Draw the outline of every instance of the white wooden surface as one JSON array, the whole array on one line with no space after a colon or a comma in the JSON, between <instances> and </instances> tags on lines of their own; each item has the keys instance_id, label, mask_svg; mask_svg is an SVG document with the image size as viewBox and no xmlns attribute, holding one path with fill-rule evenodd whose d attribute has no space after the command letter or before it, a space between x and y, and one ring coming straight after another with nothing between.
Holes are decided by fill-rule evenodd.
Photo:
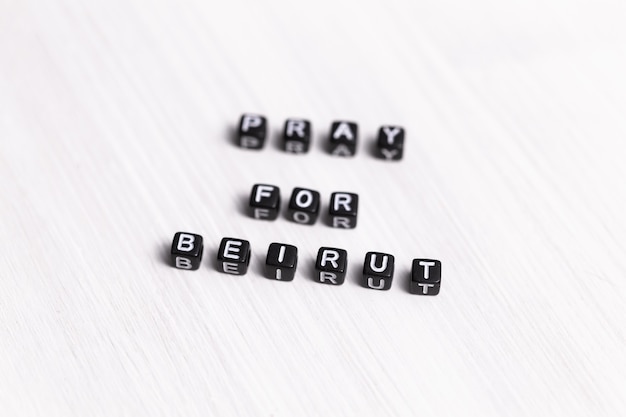
<instances>
[{"instance_id":1,"label":"white wooden surface","mask_svg":"<svg viewBox=\"0 0 626 417\"><path fill-rule=\"evenodd\" d=\"M0 9L0 416L366 416L626 416L626 216L626 25L626 6L622 0L326 1L303 3L280 1L1 0ZM361 197L360 225L353 231L295 225L282 218L272 223L250 220L241 210L254 182L276 183L287 197L294 185L319 189L326 204L331 191L357 191ZM163 261L174 231L200 232L206 239L205 260L199 272L175 271ZM254 250L250 272L242 278L218 274L210 263L223 236L248 238ZM349 280L340 288L313 283L310 270L317 249L324 244L345 248L349 254ZM357 284L363 257L368 249L395 253L398 271L390 292L368 291ZM242 111L261 112L268 117L274 134L261 153L237 149L228 136ZM359 154L351 160L331 158L321 148L323 135L336 117L356 120L363 134ZM379 125L398 122L409 130L405 159L397 165L373 159L365 149ZM300 267L293 283L264 280L261 270L267 245L273 241L295 244L300 250ZM417 297L406 292L410 260L423 255L443 261L443 288L438 298ZM277 131L288 116L310 117L317 135L308 156L286 155L277 148Z\"/></svg>"}]
</instances>

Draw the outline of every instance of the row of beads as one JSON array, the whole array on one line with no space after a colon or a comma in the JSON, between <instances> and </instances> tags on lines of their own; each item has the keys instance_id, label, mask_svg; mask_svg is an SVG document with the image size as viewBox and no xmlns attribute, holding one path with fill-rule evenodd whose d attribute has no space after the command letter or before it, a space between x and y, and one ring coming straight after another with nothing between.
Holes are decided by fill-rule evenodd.
<instances>
[{"instance_id":1,"label":"row of beads","mask_svg":"<svg viewBox=\"0 0 626 417\"><path fill-rule=\"evenodd\" d=\"M343 157L350 157L356 154L359 135L358 123L344 120L332 122L328 137L327 150L332 155ZM298 154L303 154L309 151L312 138L312 129L310 121L303 119L294 119L290 118L285 121L282 137L281 148L286 152ZM243 114L240 120L237 131L237 142L240 147L250 149L262 149L265 143L268 127L267 119L263 116L256 114ZM392 125L386 125L380 127L375 145L375 155L381 159L390 160L401 160L403 155L405 131L403 127Z\"/></svg>"},{"instance_id":2,"label":"row of beads","mask_svg":"<svg viewBox=\"0 0 626 417\"><path fill-rule=\"evenodd\" d=\"M234 275L246 275L251 257L251 245L247 240L232 238L222 238L217 254L217 271ZM269 279L281 281L292 281L295 276L298 263L298 250L296 246L280 243L271 243L268 248L265 264L265 276ZM348 255L346 250L332 247L321 247L318 252L315 265L315 281L331 285L340 285L344 283L348 264ZM368 252L364 259L362 282L365 287L378 290L390 290L394 278L395 260L394 255L378 252ZM174 235L171 250L171 259L173 266L180 269L195 270L200 267L203 253L203 237L196 234L179 232ZM441 283L441 264L439 260L418 258L413 260L409 289L411 293L422 295L438 295Z\"/></svg>"}]
</instances>

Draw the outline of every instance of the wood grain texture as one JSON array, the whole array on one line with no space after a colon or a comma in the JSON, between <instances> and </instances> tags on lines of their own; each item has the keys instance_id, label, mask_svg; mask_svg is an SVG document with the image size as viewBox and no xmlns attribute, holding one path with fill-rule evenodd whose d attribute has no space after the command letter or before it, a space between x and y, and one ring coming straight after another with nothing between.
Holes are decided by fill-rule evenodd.
<instances>
[{"instance_id":1,"label":"wood grain texture","mask_svg":"<svg viewBox=\"0 0 626 417\"><path fill-rule=\"evenodd\" d=\"M0 416L87 416L626 416L626 217L626 117L625 6L623 0L425 1L274 1L1 0L0 11ZM326 205L331 191L356 191L362 200L358 227L354 232L296 225L281 218L272 223L255 221L242 214L246 196L254 182L276 183L287 196L295 185L319 189ZM172 236L179 229L205 235L204 267L194 273L175 270L163 261ZM210 263L223 236L247 238L254 249L250 273L239 278L217 273ZM358 156L348 160L329 157L322 149L323 135L335 118L355 119L364 133ZM336 289L312 282L310 272L317 249L327 244L348 250L349 279ZM273 130L268 148L258 153L237 149L229 135L241 112L265 113ZM271 241L295 244L300 250L299 272L293 283L271 282L260 275L266 249ZM396 255L396 279L390 292L368 291L357 284L364 254L373 249ZM415 297L406 291L410 262L413 257L434 257L443 261L443 287L438 298ZM404 124L408 132L405 160L395 165L375 159L366 150L378 126L384 123ZM310 117L316 144L307 156L288 155L278 150L276 136L285 117Z\"/></svg>"}]
</instances>

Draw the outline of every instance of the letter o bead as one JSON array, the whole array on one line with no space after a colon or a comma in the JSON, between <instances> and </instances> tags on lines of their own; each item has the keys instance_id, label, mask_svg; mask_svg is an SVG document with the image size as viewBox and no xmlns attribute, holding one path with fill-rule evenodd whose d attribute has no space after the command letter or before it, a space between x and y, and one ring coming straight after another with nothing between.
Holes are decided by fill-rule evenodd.
<instances>
[{"instance_id":1,"label":"letter o bead","mask_svg":"<svg viewBox=\"0 0 626 417\"><path fill-rule=\"evenodd\" d=\"M182 232L177 232L174 236L170 252L172 265L178 269L193 270L197 270L201 263L203 252L203 239L201 235Z\"/></svg>"},{"instance_id":2,"label":"letter o bead","mask_svg":"<svg viewBox=\"0 0 626 417\"><path fill-rule=\"evenodd\" d=\"M292 193L287 210L289 219L297 223L311 225L315 223L319 215L320 201L320 196L319 192L313 190L301 188L295 188Z\"/></svg>"},{"instance_id":3,"label":"letter o bead","mask_svg":"<svg viewBox=\"0 0 626 417\"><path fill-rule=\"evenodd\" d=\"M219 247L217 255L217 268L219 272L235 275L245 275L249 265L251 254L250 244L248 241L234 238L223 238Z\"/></svg>"}]
</instances>

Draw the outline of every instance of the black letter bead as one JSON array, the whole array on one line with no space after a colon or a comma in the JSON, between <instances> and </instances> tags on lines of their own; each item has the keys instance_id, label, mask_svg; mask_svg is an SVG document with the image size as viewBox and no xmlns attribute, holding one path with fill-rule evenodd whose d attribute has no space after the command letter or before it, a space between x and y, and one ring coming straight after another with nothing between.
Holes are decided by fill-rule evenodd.
<instances>
[{"instance_id":1,"label":"black letter bead","mask_svg":"<svg viewBox=\"0 0 626 417\"><path fill-rule=\"evenodd\" d=\"M358 195L353 193L341 192L332 193L329 207L329 211L331 226L337 228L355 228L357 224L358 204Z\"/></svg>"},{"instance_id":2,"label":"black letter bead","mask_svg":"<svg viewBox=\"0 0 626 417\"><path fill-rule=\"evenodd\" d=\"M235 275L245 275L249 265L251 254L250 244L248 241L234 238L223 238L219 247L217 255L217 267L218 271Z\"/></svg>"},{"instance_id":3,"label":"black letter bead","mask_svg":"<svg viewBox=\"0 0 626 417\"><path fill-rule=\"evenodd\" d=\"M297 223L311 225L315 223L319 214L320 200L320 196L319 192L313 190L301 188L294 188L288 206L288 218Z\"/></svg>"},{"instance_id":4,"label":"black letter bead","mask_svg":"<svg viewBox=\"0 0 626 417\"><path fill-rule=\"evenodd\" d=\"M265 267L267 278L282 281L292 281L294 278L298 260L297 253L297 249L295 246L278 243L271 243L268 250Z\"/></svg>"},{"instance_id":5,"label":"black letter bead","mask_svg":"<svg viewBox=\"0 0 626 417\"><path fill-rule=\"evenodd\" d=\"M358 128L357 123L345 121L337 121L332 123L331 128L329 142L329 150L332 155L347 157L354 156L356 153L358 138Z\"/></svg>"},{"instance_id":6,"label":"black letter bead","mask_svg":"<svg viewBox=\"0 0 626 417\"><path fill-rule=\"evenodd\" d=\"M318 282L333 285L340 285L344 283L347 269L347 253L345 250L335 248L323 247L319 249L316 261L315 268L316 275L314 279Z\"/></svg>"},{"instance_id":7,"label":"black letter bead","mask_svg":"<svg viewBox=\"0 0 626 417\"><path fill-rule=\"evenodd\" d=\"M365 257L363 269L363 285L368 288L379 290L387 290L391 289L394 272L394 262L395 260L393 255L377 252L368 252Z\"/></svg>"},{"instance_id":8,"label":"black letter bead","mask_svg":"<svg viewBox=\"0 0 626 417\"><path fill-rule=\"evenodd\" d=\"M306 153L308 152L311 139L311 125L308 120L298 119L287 119L285 123L283 138L284 139L283 148L286 152L295 153Z\"/></svg>"},{"instance_id":9,"label":"black letter bead","mask_svg":"<svg viewBox=\"0 0 626 417\"><path fill-rule=\"evenodd\" d=\"M253 186L249 202L251 216L257 219L271 220L275 220L279 214L281 198L280 197L280 190L277 186L262 184L257 184Z\"/></svg>"},{"instance_id":10,"label":"black letter bead","mask_svg":"<svg viewBox=\"0 0 626 417\"><path fill-rule=\"evenodd\" d=\"M403 155L403 151L405 131L401 126L382 126L379 130L376 150L378 157L388 160L401 160Z\"/></svg>"},{"instance_id":11,"label":"black letter bead","mask_svg":"<svg viewBox=\"0 0 626 417\"><path fill-rule=\"evenodd\" d=\"M409 289L412 294L425 295L433 296L438 294L440 290L441 280L441 261L430 259L414 259L412 265L412 269L410 285Z\"/></svg>"},{"instance_id":12,"label":"black letter bead","mask_svg":"<svg viewBox=\"0 0 626 417\"><path fill-rule=\"evenodd\" d=\"M239 144L242 148L257 149L263 148L267 131L267 122L265 117L254 114L243 114L240 120L238 131L238 138Z\"/></svg>"},{"instance_id":13,"label":"black letter bead","mask_svg":"<svg viewBox=\"0 0 626 417\"><path fill-rule=\"evenodd\" d=\"M180 232L177 232L174 236L171 248L171 261L174 267L187 270L197 270L201 263L203 252L203 240L202 236L196 234Z\"/></svg>"}]
</instances>

